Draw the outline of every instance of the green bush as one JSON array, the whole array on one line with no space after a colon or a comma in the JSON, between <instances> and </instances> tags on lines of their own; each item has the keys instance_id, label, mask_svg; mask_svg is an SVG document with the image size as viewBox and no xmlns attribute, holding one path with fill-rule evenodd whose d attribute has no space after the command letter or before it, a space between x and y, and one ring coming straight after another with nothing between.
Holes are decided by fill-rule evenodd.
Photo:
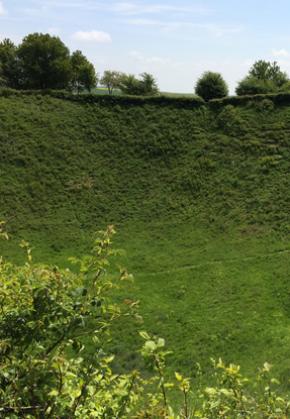
<instances>
[{"instance_id":1,"label":"green bush","mask_svg":"<svg viewBox=\"0 0 290 419\"><path fill-rule=\"evenodd\" d=\"M276 92L278 93L261 94L251 95L237 96L233 96L227 97L220 99L214 99L208 102L211 108L219 108L229 104L235 106L239 106L248 105L249 103L253 104L261 102L266 99L271 100L274 105L290 105L290 93L284 92Z\"/></svg>"},{"instance_id":2,"label":"green bush","mask_svg":"<svg viewBox=\"0 0 290 419\"><path fill-rule=\"evenodd\" d=\"M206 101L208 101L212 99L216 99L226 97L228 94L228 87L221 74L212 72L205 72L197 82L195 89L195 93Z\"/></svg>"},{"instance_id":3,"label":"green bush","mask_svg":"<svg viewBox=\"0 0 290 419\"><path fill-rule=\"evenodd\" d=\"M125 94L129 95L152 96L157 95L159 90L156 81L152 75L148 73L142 73L139 79L133 75L129 74L123 74L121 78L119 87L121 91Z\"/></svg>"},{"instance_id":4,"label":"green bush","mask_svg":"<svg viewBox=\"0 0 290 419\"><path fill-rule=\"evenodd\" d=\"M268 99L263 99L262 101L258 103L258 109L261 111L266 112L270 112L274 110L274 104L272 100Z\"/></svg>"},{"instance_id":5,"label":"green bush","mask_svg":"<svg viewBox=\"0 0 290 419\"><path fill-rule=\"evenodd\" d=\"M290 92L290 81L288 81L282 85L279 89L279 92L283 92L285 93Z\"/></svg>"},{"instance_id":6,"label":"green bush","mask_svg":"<svg viewBox=\"0 0 290 419\"><path fill-rule=\"evenodd\" d=\"M236 108L232 105L226 105L217 116L217 122L218 128L222 129L224 132L230 135L237 135L242 134L246 131L247 127L241 116L238 108Z\"/></svg>"},{"instance_id":7,"label":"green bush","mask_svg":"<svg viewBox=\"0 0 290 419\"><path fill-rule=\"evenodd\" d=\"M246 77L245 79L241 81L236 89L237 96L264 94L278 92L278 88L273 81L269 80L261 80L251 77Z\"/></svg>"}]
</instances>

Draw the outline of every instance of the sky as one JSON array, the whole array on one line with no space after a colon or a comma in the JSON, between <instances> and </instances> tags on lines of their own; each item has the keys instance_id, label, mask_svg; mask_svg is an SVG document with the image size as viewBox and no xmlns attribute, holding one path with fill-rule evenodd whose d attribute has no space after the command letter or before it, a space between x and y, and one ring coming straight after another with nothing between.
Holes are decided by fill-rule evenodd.
<instances>
[{"instance_id":1,"label":"sky","mask_svg":"<svg viewBox=\"0 0 290 419\"><path fill-rule=\"evenodd\" d=\"M237 82L244 77L253 63L258 59L277 61L290 75L290 0L149 0L4 0L0 1L0 39L8 37L18 44L28 33L41 32L59 36L72 51L79 49L93 62L99 74L108 69L121 71L137 75L145 71L151 73L155 76L162 91L191 93L198 78L205 71L218 71L223 75L233 93Z\"/></svg>"}]
</instances>

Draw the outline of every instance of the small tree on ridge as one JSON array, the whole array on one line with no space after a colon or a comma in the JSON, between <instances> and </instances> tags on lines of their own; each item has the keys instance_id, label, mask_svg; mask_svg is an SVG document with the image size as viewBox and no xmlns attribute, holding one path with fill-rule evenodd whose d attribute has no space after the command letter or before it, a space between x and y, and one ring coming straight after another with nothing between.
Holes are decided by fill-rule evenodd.
<instances>
[{"instance_id":1,"label":"small tree on ridge","mask_svg":"<svg viewBox=\"0 0 290 419\"><path fill-rule=\"evenodd\" d=\"M207 101L213 99L223 98L228 95L229 90L227 85L225 81L220 73L212 72L208 71L203 74L198 80L195 87L195 93L202 98Z\"/></svg>"}]
</instances>

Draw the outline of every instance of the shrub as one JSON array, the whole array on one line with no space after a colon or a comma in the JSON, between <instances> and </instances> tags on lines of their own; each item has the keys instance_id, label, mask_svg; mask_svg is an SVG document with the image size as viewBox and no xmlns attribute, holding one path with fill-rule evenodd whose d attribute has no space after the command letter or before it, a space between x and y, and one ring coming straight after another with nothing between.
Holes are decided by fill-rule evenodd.
<instances>
[{"instance_id":1,"label":"shrub","mask_svg":"<svg viewBox=\"0 0 290 419\"><path fill-rule=\"evenodd\" d=\"M272 100L268 99L263 99L262 101L258 103L257 107L260 111L265 112L270 112L274 110L274 104Z\"/></svg>"},{"instance_id":2,"label":"shrub","mask_svg":"<svg viewBox=\"0 0 290 419\"><path fill-rule=\"evenodd\" d=\"M277 92L279 90L278 89L274 82L270 80L259 80L259 79L249 76L240 82L236 89L236 93L238 96L249 95L264 94Z\"/></svg>"},{"instance_id":3,"label":"shrub","mask_svg":"<svg viewBox=\"0 0 290 419\"><path fill-rule=\"evenodd\" d=\"M279 89L279 92L290 92L290 81L288 81L282 85Z\"/></svg>"},{"instance_id":4,"label":"shrub","mask_svg":"<svg viewBox=\"0 0 290 419\"><path fill-rule=\"evenodd\" d=\"M247 127L246 123L243 120L240 114L239 109L231 105L226 105L221 111L217 117L217 123L218 127L224 131L226 133L230 135L236 135L244 133L246 131Z\"/></svg>"},{"instance_id":5,"label":"shrub","mask_svg":"<svg viewBox=\"0 0 290 419\"><path fill-rule=\"evenodd\" d=\"M228 87L221 74L212 72L205 72L197 82L195 89L195 93L202 98L207 101L212 99L216 99L226 97L228 94Z\"/></svg>"},{"instance_id":6,"label":"shrub","mask_svg":"<svg viewBox=\"0 0 290 419\"><path fill-rule=\"evenodd\" d=\"M127 75L127 74L122 75L119 87L121 91L125 94L132 95L149 96L153 96L158 94L158 89L157 82L151 74L147 73L140 74L140 79L131 74Z\"/></svg>"}]
</instances>

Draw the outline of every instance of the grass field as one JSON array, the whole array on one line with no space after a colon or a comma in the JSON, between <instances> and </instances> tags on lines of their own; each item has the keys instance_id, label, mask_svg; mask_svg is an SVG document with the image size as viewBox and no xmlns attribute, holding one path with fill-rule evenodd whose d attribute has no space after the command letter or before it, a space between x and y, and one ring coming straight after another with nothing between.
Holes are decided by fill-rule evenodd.
<instances>
[{"instance_id":1,"label":"grass field","mask_svg":"<svg viewBox=\"0 0 290 419\"><path fill-rule=\"evenodd\" d=\"M116 262L128 267L136 281L115 297L119 299L139 299L144 325L127 320L122 330L115 331L114 349L121 357L123 369L139 365L140 361L133 353L139 342L136 331L141 328L163 336L174 353L171 357L171 369L189 371L194 376L196 362L200 362L206 371L210 357L222 357L227 361L240 363L249 374L266 361L273 363L284 386L289 385L290 309L289 257L290 167L290 107L277 107L271 110L258 104L235 108L228 106L216 111L209 108L189 109L151 105L140 106L80 104L48 97L24 96L0 98L0 168L1 218L7 220L11 240L0 248L6 257L20 262L23 258L17 243L22 237L31 242L36 260L68 266L67 257L88 252L92 232L112 222L117 228L116 246L124 249L127 253Z\"/></svg>"}]
</instances>

